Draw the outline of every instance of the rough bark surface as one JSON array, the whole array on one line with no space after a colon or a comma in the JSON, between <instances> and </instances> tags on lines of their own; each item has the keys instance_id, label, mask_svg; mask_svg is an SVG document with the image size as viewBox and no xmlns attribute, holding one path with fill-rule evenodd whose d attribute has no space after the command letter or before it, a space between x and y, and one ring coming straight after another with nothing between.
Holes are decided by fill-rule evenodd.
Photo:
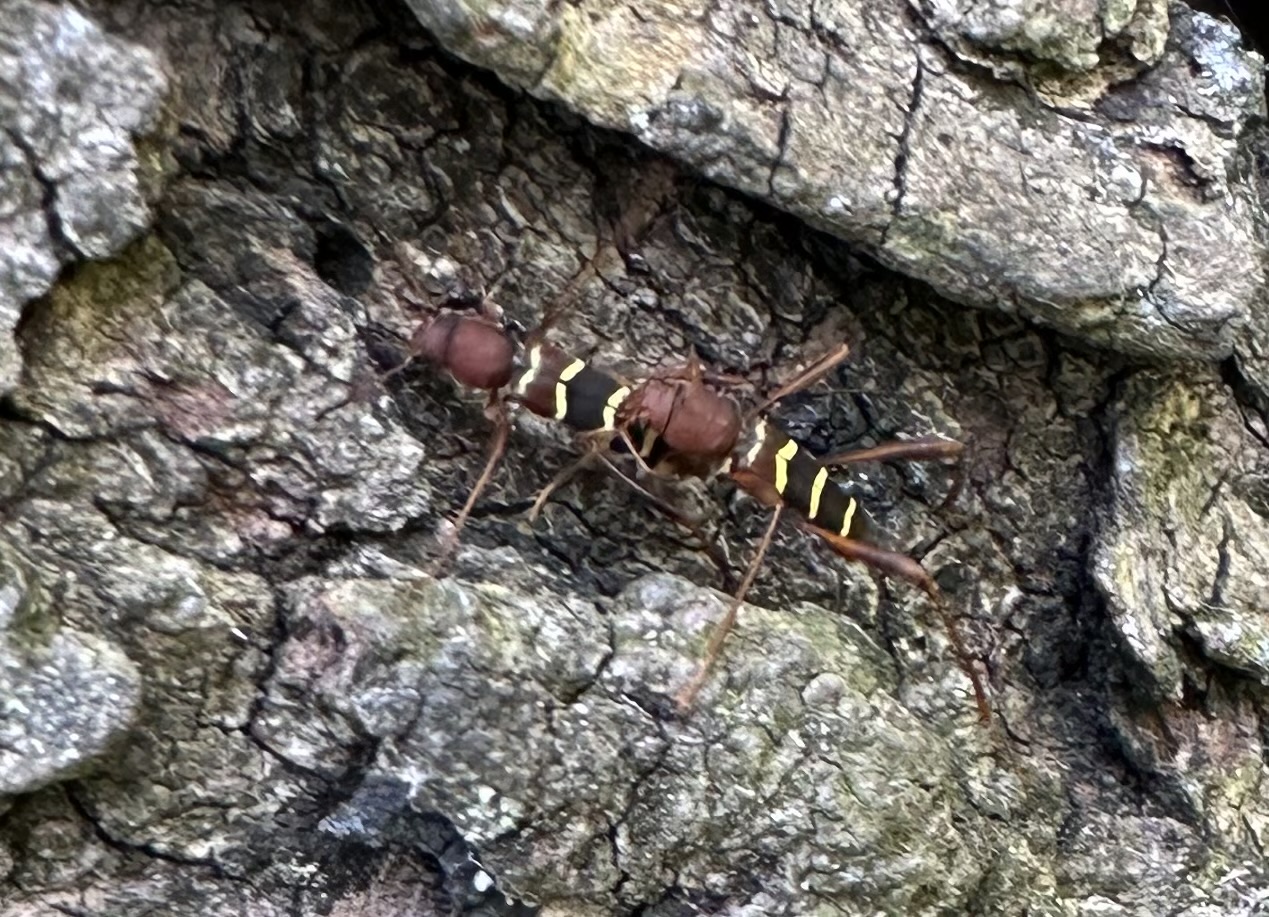
<instances>
[{"instance_id":1,"label":"rough bark surface","mask_svg":"<svg viewBox=\"0 0 1269 917\"><path fill-rule=\"evenodd\" d=\"M910 2L632 6L595 1L557 10L533 3L409 2L452 50L538 96L561 101L598 123L622 130L726 184L758 196L867 250L884 263L959 301L1018 313L1080 337L1136 354L1222 358L1236 352L1254 364L1257 387L1269 392L1257 345L1267 328L1253 195L1231 175L1243 136L1265 113L1262 61L1240 49L1234 29L1162 2L1088 4L1083 16L1068 3L1020 2L933 4Z\"/></svg>"},{"instance_id":2,"label":"rough bark surface","mask_svg":"<svg viewBox=\"0 0 1269 917\"><path fill-rule=\"evenodd\" d=\"M109 2L85 8L10 0L0 3L6 258L0 298L0 739L0 917L33 914L643 914L1249 914L1269 901L1266 688L1269 683L1269 441L1259 177L1262 66L1227 26L1177 5L1006 3L771 6L428 4L399 5ZM790 526L782 530L717 673L686 720L669 707L726 602L712 556L613 477L583 473L530 525L523 511L578 449L555 425L524 418L444 580L427 574L438 536L482 465L490 428L477 397L422 366L389 377L411 328L440 305L484 295L526 328L552 314L552 339L631 375L677 364L689 349L759 387L844 339L856 349L846 372L779 407L780 423L818 451L936 432L972 443L960 499L941 509L952 475L939 466L867 466L880 541L918 556L944 589L993 690L994 722L982 727L936 612L919 592L842 563ZM676 486L667 495L708 518L743 567L767 514L718 483Z\"/></svg>"},{"instance_id":3,"label":"rough bark surface","mask_svg":"<svg viewBox=\"0 0 1269 917\"><path fill-rule=\"evenodd\" d=\"M113 256L148 227L151 217L140 188L151 168L132 140L153 128L166 83L155 57L142 48L116 40L73 9L34 4L5 3L5 29L0 38L0 195L0 237L4 242L0 256L0 394L10 391L17 382L20 366L13 345L13 333L24 304L47 292L61 267L79 260Z\"/></svg>"}]
</instances>

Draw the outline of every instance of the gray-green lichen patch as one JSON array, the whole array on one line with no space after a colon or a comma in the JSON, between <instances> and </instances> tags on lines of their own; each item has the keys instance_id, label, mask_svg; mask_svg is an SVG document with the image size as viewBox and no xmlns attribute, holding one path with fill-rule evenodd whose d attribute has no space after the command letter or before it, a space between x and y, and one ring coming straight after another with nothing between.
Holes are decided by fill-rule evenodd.
<instances>
[{"instance_id":1,"label":"gray-green lichen patch","mask_svg":"<svg viewBox=\"0 0 1269 917\"><path fill-rule=\"evenodd\" d=\"M1029 71L1040 82L1103 70L1095 79L1103 91L1111 81L1126 79L1159 60L1168 35L1168 0L1079 0L1073 3L1049 0L1000 0L987 3L954 2L919 6L927 22L941 40L963 58L993 69L999 76L1021 76Z\"/></svg>"},{"instance_id":2,"label":"gray-green lichen patch","mask_svg":"<svg viewBox=\"0 0 1269 917\"><path fill-rule=\"evenodd\" d=\"M1197 384L1196 375L1144 373L1131 379L1115 408L1112 510L1104 524L1095 567L1098 585L1106 596L1125 646L1151 676L1157 696L1179 699L1185 669L1178 651L1186 638L1206 657L1269 682L1269 630L1265 624L1269 604L1269 533L1260 496L1264 471L1259 445L1251 438L1228 394L1210 373L1205 384Z\"/></svg>"},{"instance_id":3,"label":"gray-green lichen patch","mask_svg":"<svg viewBox=\"0 0 1269 917\"><path fill-rule=\"evenodd\" d=\"M167 247L147 237L114 261L85 266L58 288L23 333L29 343L31 384L14 398L21 408L70 437L97 438L137 431L143 442L122 449L140 449L139 465L151 464L160 453L186 465L166 440L176 440L251 465L245 491L230 495L241 514L220 537L240 543L245 538L271 540L290 535L275 517L288 515L295 525L396 528L426 505L427 486L414 475L424 452L392 419L351 408L361 382L360 342L339 296L303 266L295 265L302 279L260 292L260 299L295 305L275 330L265 329L249 315L234 314L217 292L200 281L185 282ZM190 491L188 499L206 498L215 483L193 467L189 479L167 482ZM280 247L263 254L264 261L291 265L295 256ZM111 462L122 454L117 448L79 457L92 463ZM263 213L262 222L284 220L287 214ZM279 417L293 421L281 435ZM103 499L120 503L120 493ZM385 505L384 493L397 494Z\"/></svg>"},{"instance_id":4,"label":"gray-green lichen patch","mask_svg":"<svg viewBox=\"0 0 1269 917\"><path fill-rule=\"evenodd\" d=\"M960 309L854 258L834 242L470 72L384 5L178 5L114 0L97 11L180 61L174 150L188 171L159 202L158 238L125 252L110 284L66 276L75 300L29 312L31 381L0 415L0 536L20 553L14 633L33 646L61 631L89 633L126 654L145 680L128 735L60 783L8 802L0 834L4 916L54 909L133 914L140 899L170 914L446 913L489 883L575 913L940 914L1250 912L1264 843L1262 688L1219 652L1195 605L1192 632L1163 596L1160 647L1181 671L1180 701L1158 703L1119 631L1138 622L1129 596L1107 616L1088 588L1091 528L1110 497L1103 422L1134 413L1118 400L1133 368L1011 317ZM749 9L640 8L656 24L725 38L744 70L715 75L720 57L695 49L662 126L719 169L796 197L800 173L868 183L829 200L862 235L883 233L894 208L911 217L910 258L972 238L984 292L1037 277L1083 291L1081 335L1112 343L1144 299L1077 285L1149 270L1143 214L1164 198L1209 216L1208 175L1223 176L1223 144L1168 146L1179 115L1147 71L1126 87L1116 119L1165 139L1142 166L1116 142L1087 144L1046 172L1054 131L1074 143L1105 126L1096 114L1059 113L936 54L908 8L854 3ZM881 544L915 554L937 579L993 694L994 726L981 728L936 612L923 593L844 563L791 526L782 524L726 651L690 718L676 718L668 700L688 677L725 602L718 562L618 481L585 475L559 490L532 526L521 510L576 450L557 424L521 422L441 584L424 576L433 522L465 498L490 442L481 399L419 364L383 381L411 327L443 302L471 303L486 292L527 329L562 301L551 339L640 377L698 347L760 387L843 339L856 356L839 378L781 406L780 422L825 450L937 432L972 440L960 499L941 509L951 469L886 463L862 469ZM1223 457L1192 448L1121 476L1158 495L1112 534L1131 549L1171 516L1203 525L1168 503L1216 481L1189 468ZM1236 136L1248 107L1242 86L1216 92L1208 63L1187 74L1176 60L1165 66L1202 135ZM1141 431L1223 431L1240 420L1218 379L1194 374L1195 403L1168 398ZM691 494L724 533L734 573L752 555L765 515L721 486ZM498 32L534 44L568 15L572 42L614 31L595 7L511 7ZM931 172L944 167L983 199L1008 186L989 217L931 195ZM552 57L512 65L581 86L603 55ZM1001 157L1001 174L928 150L947 135L976 138L975 158ZM1050 235L1074 227L1080 244L1112 225L1111 243L1071 249L1025 234L1031 219ZM1251 467L1219 490L1259 513L1261 480ZM621 78L651 94L667 61L622 61ZM408 239L425 285L409 291L392 263ZM797 111L782 161L778 124L786 109ZM1162 328L1145 342L1175 349L1182 332ZM1153 168L1176 181L1146 202ZM379 870L393 854L427 875ZM64 595L44 618L37 590ZM1172 49L1219 49L1179 34ZM444 903L416 900L452 880ZM1186 270L1189 242L1167 250Z\"/></svg>"},{"instance_id":5,"label":"gray-green lichen patch","mask_svg":"<svg viewBox=\"0 0 1269 917\"><path fill-rule=\"evenodd\" d=\"M0 530L0 798L28 793L90 769L100 755L133 726L140 697L141 677L137 668L118 646L87 630L58 626L67 591L57 595L40 585L40 573L11 545L12 534Z\"/></svg>"},{"instance_id":6,"label":"gray-green lichen patch","mask_svg":"<svg viewBox=\"0 0 1269 917\"><path fill-rule=\"evenodd\" d=\"M0 540L0 631L6 644L18 641L37 644L46 640L55 632L60 622L55 603L46 587L15 544Z\"/></svg>"},{"instance_id":7,"label":"gray-green lichen patch","mask_svg":"<svg viewBox=\"0 0 1269 917\"><path fill-rule=\"evenodd\" d=\"M667 19L641 17L637 9L615 6L602 16L593 16L589 10L574 8L562 12L554 38L549 68L537 75L537 82L546 92L579 100L585 108L594 108L606 121L627 121L660 104L679 80L684 80L683 63L708 41L704 23L697 15L675 15L671 7L666 7ZM626 87L619 101L610 89L618 83Z\"/></svg>"},{"instance_id":8,"label":"gray-green lichen patch","mask_svg":"<svg viewBox=\"0 0 1269 917\"><path fill-rule=\"evenodd\" d=\"M1269 807L1265 806L1263 762L1265 747L1255 703L1238 692L1212 687L1204 703L1208 710L1190 710L1181 705L1165 705L1152 712L1119 712L1111 719L1125 756L1143 773L1147 773L1191 815L1184 820L1197 819L1218 833L1218 840L1200 861L1190 853L1188 874L1196 884L1217 887L1232 880L1246 861L1246 846L1259 847L1269 839ZM1169 830L1178 834L1183 832L1179 823ZM1249 873L1253 884L1264 880ZM1122 827L1131 830L1131 821Z\"/></svg>"},{"instance_id":9,"label":"gray-green lichen patch","mask_svg":"<svg viewBox=\"0 0 1269 917\"><path fill-rule=\"evenodd\" d=\"M77 259L109 257L119 251L149 225L150 211L139 177L135 139L154 129L167 82L154 53L104 32L99 25L74 8L33 2L7 4L0 42L0 122L7 127L0 139L0 223L8 240L0 257L0 394L13 387L21 364L10 339L24 304L45 292L63 265Z\"/></svg>"},{"instance_id":10,"label":"gray-green lichen patch","mask_svg":"<svg viewBox=\"0 0 1269 917\"><path fill-rule=\"evenodd\" d=\"M412 0L408 6L438 34L458 48L491 55L505 62L508 72L522 80L536 82L547 69L556 53L560 27L551 10L532 0L515 0L505 3L482 4L479 9L457 2L416 2Z\"/></svg>"},{"instance_id":11,"label":"gray-green lichen patch","mask_svg":"<svg viewBox=\"0 0 1269 917\"><path fill-rule=\"evenodd\" d=\"M1269 683L1269 528L1265 516L1263 447L1243 422L1226 389L1209 373L1197 370L1190 373L1142 372L1129 379L1114 404L1112 503L1100 532L1093 569L1125 651L1138 665L1135 690L1147 692L1157 704L1153 711L1130 709L1117 712L1112 719L1126 754L1143 770L1152 773L1207 824L1224 826L1223 842L1204 868L1207 881L1224 881L1240 858L1238 838L1263 845L1269 824L1262 793L1264 742L1252 696ZM1214 678L1200 659L1250 680Z\"/></svg>"},{"instance_id":12,"label":"gray-green lichen patch","mask_svg":"<svg viewBox=\"0 0 1269 917\"><path fill-rule=\"evenodd\" d=\"M274 623L271 591L258 576L223 571L126 536L98 511L73 499L69 486L61 491L62 500L32 499L23 509L24 553L36 567L74 570L59 586L63 626L47 644L24 650L24 656L41 676L37 705L28 701L20 723L54 733L80 752L107 752L69 773L55 772L56 779L80 775L75 796L98 828L115 843L143 847L178 858L231 860L249 848L254 818L268 818L277 811L278 799L256 792L276 764L246 734L259 682L265 672ZM109 747L84 726L56 714L60 703L73 703L78 718L114 718ZM47 673L56 670L71 649L86 646L93 651L57 685L47 684ZM240 813L236 820L225 821L226 805Z\"/></svg>"},{"instance_id":13,"label":"gray-green lichen patch","mask_svg":"<svg viewBox=\"0 0 1269 917\"><path fill-rule=\"evenodd\" d=\"M768 857L813 900L830 907L863 897L883 909L914 908L925 893L954 902L977 880L981 863L968 853L961 830L980 831L985 841L993 831L977 820L959 789L960 769L986 733L959 742L938 736L896 701L893 670L878 647L849 622L809 607L768 610L746 605L722 663L690 717L676 728L658 769L648 776L622 823L615 854L643 875L671 868L679 883L719 891ZM726 606L717 596L687 593L667 578L653 577L632 584L616 603L616 653L604 676L624 694L636 696L641 684L670 691L692 675L705 636ZM674 648L670 667L656 647ZM724 853L744 849L754 863ZM954 668L943 683L954 685L960 674Z\"/></svg>"},{"instance_id":14,"label":"gray-green lichen patch","mask_svg":"<svg viewBox=\"0 0 1269 917\"><path fill-rule=\"evenodd\" d=\"M23 328L22 344L29 378L35 383L28 392L18 395L18 403L34 412L58 402L80 414L96 414L82 388L69 388L77 382L84 387L108 384L118 387L130 385L129 369L141 359L134 346L144 337L147 324L153 322L165 297L173 294L179 283L179 269L167 249L150 236L137 241L109 261L89 262L72 271L33 312ZM85 417L77 423L68 417L58 425L66 435L87 436L100 429ZM91 370L96 375L81 380L75 377Z\"/></svg>"},{"instance_id":15,"label":"gray-green lichen patch","mask_svg":"<svg viewBox=\"0 0 1269 917\"><path fill-rule=\"evenodd\" d=\"M0 775L0 795L14 795L28 792L83 771L133 724L140 691L140 673L119 649L90 634L59 631L46 644L31 648L0 646Z\"/></svg>"},{"instance_id":16,"label":"gray-green lichen patch","mask_svg":"<svg viewBox=\"0 0 1269 917\"><path fill-rule=\"evenodd\" d=\"M725 659L692 713L684 720L667 719L670 694L692 675L705 632L726 606L721 598L662 575L635 581L607 611L570 597L543 604L499 587L427 580L302 583L291 593L284 641L255 732L265 746L303 768L336 768L356 735L377 743L376 771L412 774L416 806L444 813L487 858L506 863L504 886L555 902L601 900L618 888L631 900L654 894L667 880L723 895L747 870L776 868L814 899L843 902L862 896L882 907L903 908L929 895L964 901L987 865L964 842L968 831L984 842L995 830L978 816L960 788L962 761L988 734L972 725L958 740L936 734L894 700L894 674L885 656L858 628L809 607L773 613L747 605ZM317 716L295 717L290 698L302 700Z\"/></svg>"}]
</instances>

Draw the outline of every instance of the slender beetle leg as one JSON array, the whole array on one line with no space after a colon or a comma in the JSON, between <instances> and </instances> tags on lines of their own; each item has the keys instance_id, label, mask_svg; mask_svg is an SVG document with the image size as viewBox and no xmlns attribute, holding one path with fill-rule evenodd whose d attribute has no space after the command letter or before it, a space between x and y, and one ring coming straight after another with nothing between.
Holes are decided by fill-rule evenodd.
<instances>
[{"instance_id":1,"label":"slender beetle leg","mask_svg":"<svg viewBox=\"0 0 1269 917\"><path fill-rule=\"evenodd\" d=\"M765 398L760 405L747 413L749 419L756 418L772 405L783 398L809 387L825 377L830 372L847 359L850 353L849 345L842 344L838 348L822 357L806 369Z\"/></svg>"},{"instance_id":2,"label":"slender beetle leg","mask_svg":"<svg viewBox=\"0 0 1269 917\"><path fill-rule=\"evenodd\" d=\"M833 466L865 461L905 461L920 462L959 458L964 451L964 445L958 441L935 436L930 436L906 440L898 440L882 443L876 446L844 452L821 459L823 464Z\"/></svg>"},{"instance_id":3,"label":"slender beetle leg","mask_svg":"<svg viewBox=\"0 0 1269 917\"><path fill-rule=\"evenodd\" d=\"M727 613L713 628L704 653L693 677L674 697L680 714L686 714L690 709L696 697L708 678L713 665L721 653L725 640L734 626L741 605L756 576L771 542L783 510L783 504L778 504L774 508L771 518L762 540L737 591L731 599Z\"/></svg>"},{"instance_id":4,"label":"slender beetle leg","mask_svg":"<svg viewBox=\"0 0 1269 917\"><path fill-rule=\"evenodd\" d=\"M953 480L947 494L935 510L943 510L954 502L963 488L965 480L964 464L961 460L967 447L961 442L936 436L928 436L907 440L891 441L867 448L847 451L822 459L824 465L833 466L865 461L904 461L919 462L949 460L956 460Z\"/></svg>"},{"instance_id":5,"label":"slender beetle leg","mask_svg":"<svg viewBox=\"0 0 1269 917\"><path fill-rule=\"evenodd\" d=\"M592 448L560 472L539 492L527 515L527 519L531 523L535 521L551 495L560 487L567 483L580 472L591 465L597 453Z\"/></svg>"},{"instance_id":6,"label":"slender beetle leg","mask_svg":"<svg viewBox=\"0 0 1269 917\"><path fill-rule=\"evenodd\" d=\"M708 537L702 527L702 519L690 515L674 504L658 496L628 475L603 454L599 453L598 458L617 478L634 490L672 521L692 534L700 543L702 548L718 568L725 584L729 577L729 562L725 551L719 544L717 538Z\"/></svg>"},{"instance_id":7,"label":"slender beetle leg","mask_svg":"<svg viewBox=\"0 0 1269 917\"><path fill-rule=\"evenodd\" d=\"M619 479L664 513L673 521L686 529L703 541L707 541L701 529L701 520L693 517L672 504L653 493L633 478L625 473L604 455L598 454L599 460Z\"/></svg>"},{"instance_id":8,"label":"slender beetle leg","mask_svg":"<svg viewBox=\"0 0 1269 917\"><path fill-rule=\"evenodd\" d=\"M649 467L640 449L635 443L630 434L628 424L622 424L615 429L617 434L637 465L645 474L650 475L654 474L653 470Z\"/></svg>"},{"instance_id":9,"label":"slender beetle leg","mask_svg":"<svg viewBox=\"0 0 1269 917\"><path fill-rule=\"evenodd\" d=\"M958 621L952 617L941 592L933 578L917 561L906 555L833 533L801 520L798 525L805 530L826 540L840 556L863 563L884 574L902 579L920 588L930 596L937 608L960 666L971 681L980 718L984 722L989 722L991 715L991 708L980 676L965 647Z\"/></svg>"},{"instance_id":10,"label":"slender beetle leg","mask_svg":"<svg viewBox=\"0 0 1269 917\"><path fill-rule=\"evenodd\" d=\"M452 528L443 536L440 546L429 571L434 576L438 576L455 548L462 530L477 500L491 479L498 463L505 451L511 426L511 420L504 403L496 391L492 393L485 411L495 425L488 458L480 476L474 484L464 505L452 522Z\"/></svg>"}]
</instances>

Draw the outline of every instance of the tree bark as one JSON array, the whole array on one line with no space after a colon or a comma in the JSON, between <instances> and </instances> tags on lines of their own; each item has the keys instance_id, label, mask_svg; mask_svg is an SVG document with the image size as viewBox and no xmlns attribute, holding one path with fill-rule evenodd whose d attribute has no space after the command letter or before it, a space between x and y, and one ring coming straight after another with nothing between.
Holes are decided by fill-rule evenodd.
<instances>
[{"instance_id":1,"label":"tree bark","mask_svg":"<svg viewBox=\"0 0 1269 917\"><path fill-rule=\"evenodd\" d=\"M1262 225L1263 63L1228 25L1179 4L855 3L804 5L325 3L6 3L0 4L2 262L0 304L0 917L30 914L684 914L1249 914L1269 896L1264 709L1269 678L1269 400ZM726 547L727 562L614 476L585 471L560 489L530 524L532 499L582 448L557 424L518 413L507 453L442 578L427 571L493 435L481 399L426 365L400 366L418 322L483 299L572 352L634 380L674 368L693 350L750 402L845 339L855 355L840 375L775 407L773 420L821 455L934 433L968 443L959 498L942 506L959 472L938 464L871 463L851 470L883 546L914 555L935 578L990 688L993 720L983 726L937 610L922 591L846 563L792 524L782 525L723 656L690 716L672 709L767 522L767 511L719 481L653 485Z\"/></svg>"}]
</instances>

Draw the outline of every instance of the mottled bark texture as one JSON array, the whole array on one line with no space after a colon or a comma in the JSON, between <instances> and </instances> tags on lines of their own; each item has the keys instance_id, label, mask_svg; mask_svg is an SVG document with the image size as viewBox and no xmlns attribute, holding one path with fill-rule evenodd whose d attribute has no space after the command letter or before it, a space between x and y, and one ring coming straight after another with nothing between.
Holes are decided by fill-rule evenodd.
<instances>
[{"instance_id":1,"label":"mottled bark texture","mask_svg":"<svg viewBox=\"0 0 1269 917\"><path fill-rule=\"evenodd\" d=\"M1225 24L1157 0L1136 3L480 4L89 3L85 6L0 1L0 226L0 803L0 915L519 913L653 915L1254 914L1268 895L1265 714L1269 681L1269 372L1258 166L1264 154L1262 64ZM824 452L934 432L970 442L963 492L947 509L948 468L865 466L880 541L918 556L940 583L992 688L995 721L981 727L934 607L914 588L876 580L785 525L724 657L690 719L668 707L725 604L718 557L609 475L582 473L530 525L524 509L579 450L555 425L523 417L444 581L426 575L438 536L480 468L490 429L479 398L422 366L385 378L416 322L441 305L484 295L526 328L552 314L551 338L631 375L678 363L690 349L760 389L844 339L856 349L846 370L777 409L786 428ZM717 482L668 488L744 566L766 513Z\"/></svg>"}]
</instances>

